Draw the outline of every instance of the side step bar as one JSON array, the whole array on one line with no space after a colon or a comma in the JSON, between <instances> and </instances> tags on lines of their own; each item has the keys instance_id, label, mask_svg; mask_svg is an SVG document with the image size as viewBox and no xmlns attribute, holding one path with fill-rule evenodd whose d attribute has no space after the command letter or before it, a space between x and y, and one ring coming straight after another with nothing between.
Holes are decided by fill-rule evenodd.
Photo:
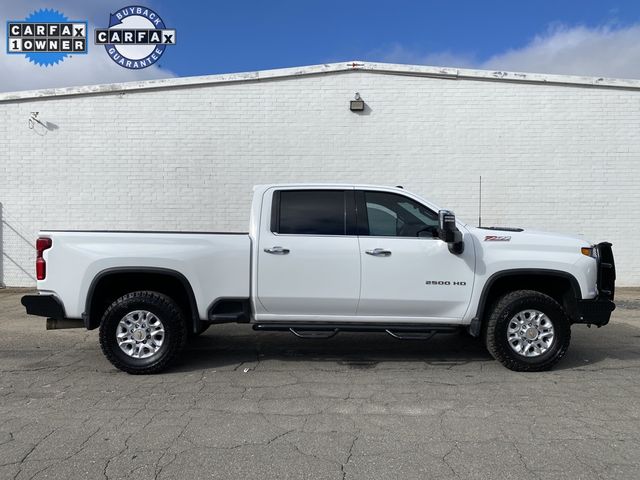
<instances>
[{"instance_id":1,"label":"side step bar","mask_svg":"<svg viewBox=\"0 0 640 480\"><path fill-rule=\"evenodd\" d=\"M310 339L327 339L331 338L339 333L339 329L335 328L329 331L299 331L293 328L289 328L289 331L294 335L299 338Z\"/></svg>"},{"instance_id":2,"label":"side step bar","mask_svg":"<svg viewBox=\"0 0 640 480\"><path fill-rule=\"evenodd\" d=\"M434 335L439 332L435 331L427 332L423 333L419 332L415 333L401 333L386 329L385 332L394 338L402 340L428 340L434 336Z\"/></svg>"},{"instance_id":3,"label":"side step bar","mask_svg":"<svg viewBox=\"0 0 640 480\"><path fill-rule=\"evenodd\" d=\"M373 332L386 333L395 338L406 340L427 340L437 333L453 333L459 331L462 326L454 325L425 325L405 324L359 323L290 323L272 322L268 323L255 323L252 328L257 331L287 331L300 338L311 339L325 339L330 338L341 332Z\"/></svg>"}]
</instances>

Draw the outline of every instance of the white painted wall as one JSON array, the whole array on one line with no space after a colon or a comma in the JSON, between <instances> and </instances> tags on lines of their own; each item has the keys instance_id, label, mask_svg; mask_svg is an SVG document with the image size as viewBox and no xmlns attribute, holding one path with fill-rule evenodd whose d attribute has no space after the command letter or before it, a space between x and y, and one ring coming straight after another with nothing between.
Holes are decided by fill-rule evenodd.
<instances>
[{"instance_id":1,"label":"white painted wall","mask_svg":"<svg viewBox=\"0 0 640 480\"><path fill-rule=\"evenodd\" d=\"M355 71L266 80L163 89L19 100L0 100L0 202L2 206L2 267L0 281L9 286L33 286L34 241L40 228L76 229L247 230L252 184L273 182L334 181L401 185L451 209L469 223L477 224L478 176L483 176L483 223L580 233L594 241L608 240L614 244L620 285L640 285L640 256L633 253L640 234L640 90L465 79L456 80ZM357 90L369 107L363 115L350 112L347 104ZM31 111L40 111L39 118L54 125L50 130L27 127Z\"/></svg>"}]
</instances>

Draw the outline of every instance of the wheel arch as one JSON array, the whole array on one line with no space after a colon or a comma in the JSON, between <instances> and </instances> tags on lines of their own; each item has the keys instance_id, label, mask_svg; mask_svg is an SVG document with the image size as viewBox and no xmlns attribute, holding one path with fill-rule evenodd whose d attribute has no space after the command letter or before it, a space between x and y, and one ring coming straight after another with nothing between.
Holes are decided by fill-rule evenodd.
<instances>
[{"instance_id":1,"label":"wheel arch","mask_svg":"<svg viewBox=\"0 0 640 480\"><path fill-rule=\"evenodd\" d=\"M85 309L82 315L85 326L88 330L96 329L100 324L101 316L100 312L112 301L120 296L132 291L145 290L154 290L171 297L179 304L184 311L186 318L191 320L189 327L195 332L200 326L200 320L195 296L189 280L181 273L172 269L157 267L112 267L100 271L93 279L89 287L85 301Z\"/></svg>"},{"instance_id":2,"label":"wheel arch","mask_svg":"<svg viewBox=\"0 0 640 480\"><path fill-rule=\"evenodd\" d=\"M478 326L484 324L489 308L499 297L512 291L524 289L535 290L550 296L564 308L568 316L573 320L577 314L577 301L582 297L579 283L573 275L565 271L546 269L511 269L494 273L488 278L483 287L474 319Z\"/></svg>"}]
</instances>

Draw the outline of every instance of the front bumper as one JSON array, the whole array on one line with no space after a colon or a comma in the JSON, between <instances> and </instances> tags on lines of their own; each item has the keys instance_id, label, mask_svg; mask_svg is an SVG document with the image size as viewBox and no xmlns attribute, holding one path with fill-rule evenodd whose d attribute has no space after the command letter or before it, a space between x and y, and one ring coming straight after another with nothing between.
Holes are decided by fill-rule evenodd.
<instances>
[{"instance_id":1,"label":"front bumper","mask_svg":"<svg viewBox=\"0 0 640 480\"><path fill-rule=\"evenodd\" d=\"M611 313L615 308L614 298L616 273L614 259L610 243L604 242L597 245L597 283L598 295L596 298L587 300L578 300L577 305L577 317L574 323L593 324L599 327L607 324L610 319Z\"/></svg>"},{"instance_id":2,"label":"front bumper","mask_svg":"<svg viewBox=\"0 0 640 480\"><path fill-rule=\"evenodd\" d=\"M52 295L24 295L21 300L22 305L26 307L27 314L57 319L64 319L65 317L64 307L58 298Z\"/></svg>"},{"instance_id":3,"label":"front bumper","mask_svg":"<svg viewBox=\"0 0 640 480\"><path fill-rule=\"evenodd\" d=\"M595 299L577 301L577 318L573 323L592 324L600 327L605 325L609 322L612 311L615 309L615 303L611 300L607 298L596 297Z\"/></svg>"}]
</instances>

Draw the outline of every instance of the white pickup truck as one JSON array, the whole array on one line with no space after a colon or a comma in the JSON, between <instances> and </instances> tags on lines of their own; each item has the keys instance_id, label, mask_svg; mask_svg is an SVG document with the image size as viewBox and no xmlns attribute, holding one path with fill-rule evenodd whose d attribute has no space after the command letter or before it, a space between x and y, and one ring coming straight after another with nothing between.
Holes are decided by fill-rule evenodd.
<instances>
[{"instance_id":1,"label":"white pickup truck","mask_svg":"<svg viewBox=\"0 0 640 480\"><path fill-rule=\"evenodd\" d=\"M562 358L569 346L572 323L606 325L614 308L615 267L610 243L593 245L577 237L507 228L475 228L456 220L453 214L399 187L300 184L257 186L254 190L249 233L134 232L130 231L42 231L37 242L36 272L39 295L27 295L21 300L28 313L47 317L47 329L81 327L99 329L102 351L115 367L135 375L161 372L175 360L190 336L199 334L212 324L232 322L249 323L258 331L288 331L302 338L328 338L339 332L385 332L397 338L427 338L438 332L453 332L465 329L473 336L482 337L490 353L508 368L519 371L548 370Z\"/></svg>"}]
</instances>

